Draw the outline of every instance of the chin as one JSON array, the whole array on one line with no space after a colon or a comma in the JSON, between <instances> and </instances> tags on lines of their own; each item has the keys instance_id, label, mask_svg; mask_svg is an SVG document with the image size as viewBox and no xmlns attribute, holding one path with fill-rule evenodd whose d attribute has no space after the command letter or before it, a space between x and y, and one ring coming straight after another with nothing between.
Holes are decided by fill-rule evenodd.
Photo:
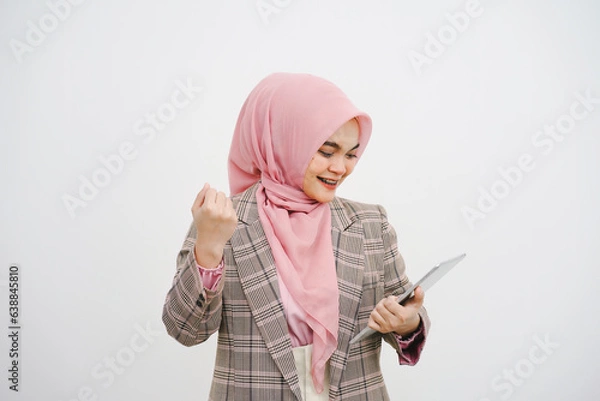
<instances>
[{"instance_id":1,"label":"chin","mask_svg":"<svg viewBox=\"0 0 600 401\"><path fill-rule=\"evenodd\" d=\"M316 182L304 186L303 189L304 193L310 198L318 202L322 203L326 203L331 202L335 198L336 194L336 189L338 188L332 189L327 189L322 187L320 183Z\"/></svg>"},{"instance_id":2,"label":"chin","mask_svg":"<svg viewBox=\"0 0 600 401\"><path fill-rule=\"evenodd\" d=\"M317 196L311 197L321 203L328 203L332 201L335 196L335 192L334 194L318 194L316 195Z\"/></svg>"}]
</instances>

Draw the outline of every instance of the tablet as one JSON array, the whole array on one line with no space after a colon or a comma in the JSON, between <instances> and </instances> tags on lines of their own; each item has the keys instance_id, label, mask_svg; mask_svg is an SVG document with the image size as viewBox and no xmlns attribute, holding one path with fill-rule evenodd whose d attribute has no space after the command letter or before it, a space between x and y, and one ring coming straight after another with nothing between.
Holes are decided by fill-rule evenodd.
<instances>
[{"instance_id":1,"label":"tablet","mask_svg":"<svg viewBox=\"0 0 600 401\"><path fill-rule=\"evenodd\" d=\"M425 291L432 287L434 284L457 264L466 257L465 253L462 254L437 264L419 280L415 283L406 291L402 294L398 296L398 303L403 304L413 293L415 288L419 286ZM350 345L354 343L376 332L376 331L368 327L366 327L350 341Z\"/></svg>"}]
</instances>

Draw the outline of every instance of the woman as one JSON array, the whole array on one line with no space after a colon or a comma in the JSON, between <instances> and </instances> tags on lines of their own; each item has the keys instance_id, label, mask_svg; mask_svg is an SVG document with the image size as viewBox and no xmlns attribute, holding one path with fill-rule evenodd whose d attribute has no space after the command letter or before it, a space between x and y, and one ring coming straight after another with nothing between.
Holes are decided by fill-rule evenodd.
<instances>
[{"instance_id":1,"label":"woman","mask_svg":"<svg viewBox=\"0 0 600 401\"><path fill-rule=\"evenodd\" d=\"M236 125L229 156L229 175L231 198L205 184L192 205L193 222L178 257L176 274L164 306L163 320L169 334L186 347L201 343L218 330L218 346L210 400L389 400L378 361L383 338L398 352L400 364L414 365L418 360L429 326L421 289L403 306L395 303L395 296L405 291L410 285L402 258L397 249L396 236L381 206L363 204L336 197L335 190L353 170L371 136L371 118L352 104L341 90L326 80L307 74L276 73L264 78L250 94L243 106ZM367 325L379 332L351 346L348 341Z\"/></svg>"}]
</instances>

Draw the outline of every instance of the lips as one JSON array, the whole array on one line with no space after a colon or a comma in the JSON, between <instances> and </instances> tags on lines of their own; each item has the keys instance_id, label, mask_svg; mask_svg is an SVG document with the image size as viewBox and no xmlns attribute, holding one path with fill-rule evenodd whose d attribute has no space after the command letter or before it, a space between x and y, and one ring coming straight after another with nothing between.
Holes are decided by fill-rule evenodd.
<instances>
[{"instance_id":1,"label":"lips","mask_svg":"<svg viewBox=\"0 0 600 401\"><path fill-rule=\"evenodd\" d=\"M320 177L317 177L319 180L328 186L333 187L335 187L339 181L340 180L333 180Z\"/></svg>"}]
</instances>

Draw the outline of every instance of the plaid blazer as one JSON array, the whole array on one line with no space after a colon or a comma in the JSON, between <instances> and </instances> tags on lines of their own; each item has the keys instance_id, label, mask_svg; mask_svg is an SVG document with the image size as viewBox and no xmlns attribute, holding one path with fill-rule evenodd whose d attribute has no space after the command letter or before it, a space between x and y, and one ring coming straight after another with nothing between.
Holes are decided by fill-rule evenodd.
<instances>
[{"instance_id":1,"label":"plaid blazer","mask_svg":"<svg viewBox=\"0 0 600 401\"><path fill-rule=\"evenodd\" d=\"M294 401L302 398L283 306L280 299L276 270L273 257L258 215L255 185L232 199L238 218L237 228L224 250L224 273L214 292L203 287L193 254L196 235L195 227L193 223L177 259L177 270L163 309L163 321L169 335L185 346L200 344L218 330L218 346L210 397L211 401ZM332 240L338 279L340 316L337 348L330 359L330 400L389 400L379 363L382 338L394 347L402 364L402 352L393 334L382 335L378 333L350 346L350 339L366 326L371 312L379 300L388 295L403 293L410 285L403 260L397 248L395 231L388 223L385 211L381 206L363 204L335 197L330 203L332 218ZM420 312L424 333L428 332L430 323L426 312L423 308Z\"/></svg>"}]
</instances>

